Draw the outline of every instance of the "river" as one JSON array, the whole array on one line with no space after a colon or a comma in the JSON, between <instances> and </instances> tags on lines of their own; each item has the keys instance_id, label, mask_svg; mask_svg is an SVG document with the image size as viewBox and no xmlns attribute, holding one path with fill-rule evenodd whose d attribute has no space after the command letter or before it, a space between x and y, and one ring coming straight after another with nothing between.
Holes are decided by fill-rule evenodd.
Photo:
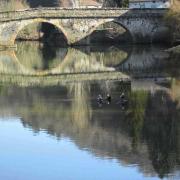
<instances>
[{"instance_id":1,"label":"river","mask_svg":"<svg viewBox=\"0 0 180 180\"><path fill-rule=\"evenodd\" d=\"M0 51L0 145L0 179L14 180L65 179L71 180L92 179L116 180L123 179L130 180L153 179L180 179L180 97L179 64L177 60L173 60L165 50L167 47L161 45L155 46L146 45L136 46L129 45L115 46L103 46L60 48L49 47L36 42L19 42L16 50ZM101 103L97 102L97 97L100 93L105 98L107 94L111 94L111 103L105 100ZM120 72L123 78L115 78L111 73ZM125 94L125 104L119 96ZM127 76L131 82L122 79ZM64 77L61 81L57 81L60 77ZM69 74L73 78L68 80ZM109 73L106 79L105 73Z\"/></svg>"}]
</instances>

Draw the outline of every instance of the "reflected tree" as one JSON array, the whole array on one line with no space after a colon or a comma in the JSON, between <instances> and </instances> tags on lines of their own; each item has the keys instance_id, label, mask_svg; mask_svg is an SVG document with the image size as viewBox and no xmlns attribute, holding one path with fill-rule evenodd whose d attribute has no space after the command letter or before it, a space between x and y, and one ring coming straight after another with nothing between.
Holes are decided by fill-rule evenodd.
<instances>
[{"instance_id":1,"label":"reflected tree","mask_svg":"<svg viewBox=\"0 0 180 180\"><path fill-rule=\"evenodd\" d=\"M151 158L152 162L154 168L158 174L161 179L173 171L176 165L179 164L179 150L178 143L180 139L179 140L179 136L180 116L179 111L177 108L176 103L172 102L172 99L168 95L163 92L159 92L149 99L147 108L146 109L146 114L144 124L143 134L149 148L150 160Z\"/></svg>"},{"instance_id":2,"label":"reflected tree","mask_svg":"<svg viewBox=\"0 0 180 180\"><path fill-rule=\"evenodd\" d=\"M71 106L71 113L72 117L71 118L73 126L74 126L81 130L84 129L88 128L89 124L91 121L92 115L92 111L90 102L89 98L90 94L90 87L88 83L82 82L78 82L76 83L71 83L69 86L69 96L74 99L73 100Z\"/></svg>"},{"instance_id":3,"label":"reflected tree","mask_svg":"<svg viewBox=\"0 0 180 180\"><path fill-rule=\"evenodd\" d=\"M171 173L180 166L180 112L177 104L167 92L163 91L150 92L144 91L137 91L131 92L129 87L124 87L118 82L114 82L110 84L105 83L102 87L103 81L95 84L84 83L78 83L66 84L66 87L40 88L9 88L0 94L0 100L1 107L0 114L22 117L21 121L25 127L31 128L36 133L42 130L58 138L65 137L71 138L79 148L83 148L87 149L96 156L101 157L115 158L119 161L129 164L138 164L141 171L145 172L147 171L154 175L154 169L161 179ZM102 92L103 88L105 93L111 90L113 97L111 105L105 105L99 109L95 99L98 92ZM129 101L129 109L123 110L115 103L121 92L125 92Z\"/></svg>"},{"instance_id":4,"label":"reflected tree","mask_svg":"<svg viewBox=\"0 0 180 180\"><path fill-rule=\"evenodd\" d=\"M130 133L132 137L132 146L135 152L138 145L139 144L142 137L142 131L144 124L145 112L146 112L148 97L148 92L146 91L138 91L136 92L131 92L128 99L129 99L129 105L127 118L128 124L129 122L129 127Z\"/></svg>"}]
</instances>

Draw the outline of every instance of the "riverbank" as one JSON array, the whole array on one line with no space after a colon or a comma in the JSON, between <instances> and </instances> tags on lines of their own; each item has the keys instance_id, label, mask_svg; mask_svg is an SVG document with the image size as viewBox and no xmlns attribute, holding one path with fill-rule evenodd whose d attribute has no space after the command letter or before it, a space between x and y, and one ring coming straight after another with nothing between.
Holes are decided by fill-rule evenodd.
<instances>
[{"instance_id":1,"label":"riverbank","mask_svg":"<svg viewBox=\"0 0 180 180\"><path fill-rule=\"evenodd\" d=\"M129 76L124 74L120 72L112 71L107 71L105 72L99 72L81 73L61 74L57 75L59 74L54 75L50 74L43 74L38 73L34 75L11 75L1 74L0 79L0 84L7 85L14 85L22 87L39 87L39 86L43 87L48 86L63 85L68 83L77 82L94 81L113 80L117 80L122 82L123 83L130 83L131 80Z\"/></svg>"},{"instance_id":2,"label":"riverbank","mask_svg":"<svg viewBox=\"0 0 180 180\"><path fill-rule=\"evenodd\" d=\"M172 62L178 66L179 66L180 52L180 45L173 47L167 50L167 52L170 54L170 58Z\"/></svg>"},{"instance_id":3,"label":"riverbank","mask_svg":"<svg viewBox=\"0 0 180 180\"><path fill-rule=\"evenodd\" d=\"M180 1L178 0L174 0L173 3L172 7L171 8L167 14L166 13L165 20L170 29L171 35L171 42L173 47L167 50L167 52L169 52L172 58L177 60L178 59L180 58Z\"/></svg>"},{"instance_id":4,"label":"riverbank","mask_svg":"<svg viewBox=\"0 0 180 180\"><path fill-rule=\"evenodd\" d=\"M180 45L173 47L167 50L169 52L175 55L179 55L180 57Z\"/></svg>"},{"instance_id":5,"label":"riverbank","mask_svg":"<svg viewBox=\"0 0 180 180\"><path fill-rule=\"evenodd\" d=\"M180 1L178 0L174 0L173 3L173 4L171 8L167 14L166 13L165 20L170 29L171 35L172 44L177 45L179 45L180 43Z\"/></svg>"},{"instance_id":6,"label":"riverbank","mask_svg":"<svg viewBox=\"0 0 180 180\"><path fill-rule=\"evenodd\" d=\"M177 78L179 81L180 74L180 70L179 72L180 66L180 45L173 47L168 49L167 51L169 54L169 59L167 59L166 64L166 66L170 75Z\"/></svg>"}]
</instances>

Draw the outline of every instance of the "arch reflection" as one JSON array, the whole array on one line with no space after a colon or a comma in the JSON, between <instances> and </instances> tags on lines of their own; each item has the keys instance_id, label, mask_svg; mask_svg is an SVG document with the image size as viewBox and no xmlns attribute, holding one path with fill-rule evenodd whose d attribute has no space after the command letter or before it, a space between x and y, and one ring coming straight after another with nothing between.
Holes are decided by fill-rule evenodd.
<instances>
[{"instance_id":1,"label":"arch reflection","mask_svg":"<svg viewBox=\"0 0 180 180\"><path fill-rule=\"evenodd\" d=\"M118 48L109 48L102 51L92 51L80 49L68 48L59 48L51 47L32 42L22 42L18 43L18 47L16 52L12 51L0 51L0 61L1 65L0 69L0 73L5 74L11 74L34 75L47 75L56 74L71 73L92 72L111 71L115 71L116 66L122 62L123 60L127 58L128 54L125 50L122 50ZM13 68L14 65L17 68Z\"/></svg>"}]
</instances>

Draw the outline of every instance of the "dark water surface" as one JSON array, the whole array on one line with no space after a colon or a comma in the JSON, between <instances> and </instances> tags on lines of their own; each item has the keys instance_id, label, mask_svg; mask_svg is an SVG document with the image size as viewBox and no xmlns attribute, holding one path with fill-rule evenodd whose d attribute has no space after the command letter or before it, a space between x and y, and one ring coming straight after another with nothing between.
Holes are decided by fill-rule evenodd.
<instances>
[{"instance_id":1,"label":"dark water surface","mask_svg":"<svg viewBox=\"0 0 180 180\"><path fill-rule=\"evenodd\" d=\"M19 43L17 51L0 51L0 146L0 179L14 180L65 179L94 179L116 180L123 179L135 180L148 179L180 179L180 95L179 64L177 60L171 59L165 51L166 47L158 46L144 46L100 47L68 48L50 48L37 43ZM19 80L16 84L12 84L3 77L7 74L12 80L18 75L23 76L25 81L27 77L46 76L65 74L92 73L99 72L92 81L80 80L60 84L44 85L40 81L38 86L31 83L24 84ZM108 71L119 71L131 77L131 83L125 83L121 81L108 79L99 81L95 78ZM101 104L97 104L97 97L100 93L104 98L108 93L113 97L110 105L105 101ZM123 104L120 100L121 93L125 93L127 103Z\"/></svg>"}]
</instances>

